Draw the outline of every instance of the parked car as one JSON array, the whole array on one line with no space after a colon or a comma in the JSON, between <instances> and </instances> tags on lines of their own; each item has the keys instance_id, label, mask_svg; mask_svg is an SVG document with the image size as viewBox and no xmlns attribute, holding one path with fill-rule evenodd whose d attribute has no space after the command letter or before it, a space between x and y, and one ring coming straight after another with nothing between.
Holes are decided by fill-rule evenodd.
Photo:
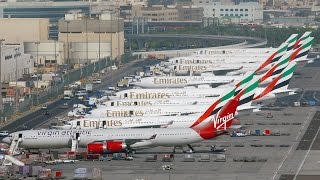
<instances>
[{"instance_id":1,"label":"parked car","mask_svg":"<svg viewBox=\"0 0 320 180\"><path fill-rule=\"evenodd\" d=\"M30 77L33 78L37 78L39 76L35 74L31 74Z\"/></svg>"},{"instance_id":2,"label":"parked car","mask_svg":"<svg viewBox=\"0 0 320 180\"><path fill-rule=\"evenodd\" d=\"M101 79L93 79L93 84L101 84L101 82L102 84Z\"/></svg>"},{"instance_id":3,"label":"parked car","mask_svg":"<svg viewBox=\"0 0 320 180\"><path fill-rule=\"evenodd\" d=\"M5 137L9 135L9 132L7 131L0 131L0 137Z\"/></svg>"},{"instance_id":4,"label":"parked car","mask_svg":"<svg viewBox=\"0 0 320 180\"><path fill-rule=\"evenodd\" d=\"M62 107L61 105L61 109L65 109L69 108L69 107L68 103L64 103Z\"/></svg>"},{"instance_id":5,"label":"parked car","mask_svg":"<svg viewBox=\"0 0 320 180\"><path fill-rule=\"evenodd\" d=\"M46 110L48 108L47 105L43 105L42 108L44 110Z\"/></svg>"}]
</instances>

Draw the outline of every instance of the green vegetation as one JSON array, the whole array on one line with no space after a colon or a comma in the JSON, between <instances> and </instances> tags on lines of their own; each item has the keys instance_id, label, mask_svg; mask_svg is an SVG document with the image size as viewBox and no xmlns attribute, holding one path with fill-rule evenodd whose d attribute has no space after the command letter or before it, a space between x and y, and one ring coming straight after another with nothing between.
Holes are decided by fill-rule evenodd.
<instances>
[{"instance_id":1,"label":"green vegetation","mask_svg":"<svg viewBox=\"0 0 320 180\"><path fill-rule=\"evenodd\" d=\"M238 25L220 25L216 24L204 28L196 27L191 27L175 29L171 29L164 32L152 32L155 34L203 34L218 35L239 36L243 36L256 37L269 40L266 47L277 47L287 39L290 35L295 33L301 35L307 31L312 31L312 36L315 37L313 47L320 47L320 28L317 29L298 27L281 28L271 27L258 26ZM180 41L175 39L171 40L164 39L156 41L152 40L146 42L145 47L146 49L160 51L158 50L177 49L183 49L204 47L203 40L194 40L186 38ZM231 43L230 41L208 41L205 47L209 47L226 45ZM131 41L131 49L134 51L138 49L138 45L136 41ZM126 49L129 49L129 41L125 46ZM240 41L234 40L232 43L240 43Z\"/></svg>"},{"instance_id":2,"label":"green vegetation","mask_svg":"<svg viewBox=\"0 0 320 180\"><path fill-rule=\"evenodd\" d=\"M272 27L268 27L258 26L254 27L237 25L213 25L202 29L193 27L189 28L177 29L173 30L169 30L162 33L171 34L204 34L221 35L242 36L246 36L263 38L267 38L268 42L267 46L275 47L280 45L284 41L293 33L297 33L301 35L306 31L313 31L312 36L315 37L315 44L320 44L320 29L305 28L299 27L280 28Z\"/></svg>"}]
</instances>

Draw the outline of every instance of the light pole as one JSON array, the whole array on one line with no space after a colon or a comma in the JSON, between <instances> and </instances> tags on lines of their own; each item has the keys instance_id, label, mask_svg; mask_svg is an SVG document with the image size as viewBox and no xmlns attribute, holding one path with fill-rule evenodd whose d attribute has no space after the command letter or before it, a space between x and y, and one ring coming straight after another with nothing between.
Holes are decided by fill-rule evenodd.
<instances>
[{"instance_id":1,"label":"light pole","mask_svg":"<svg viewBox=\"0 0 320 180\"><path fill-rule=\"evenodd\" d=\"M2 65L2 42L6 40L4 39L0 39L0 111L1 115L0 119L2 117L3 109L4 111L2 96L2 71L1 67L2 69L1 63Z\"/></svg>"},{"instance_id":2,"label":"light pole","mask_svg":"<svg viewBox=\"0 0 320 180\"><path fill-rule=\"evenodd\" d=\"M70 21L65 21L67 25L67 64L69 67L69 36L68 38L69 34L69 25Z\"/></svg>"},{"instance_id":3,"label":"light pole","mask_svg":"<svg viewBox=\"0 0 320 180\"><path fill-rule=\"evenodd\" d=\"M87 66L86 71L87 69L86 73L86 77L90 76L89 75L89 64L88 49L88 26L87 22L88 24L87 20L88 22L88 17L85 18L86 33L86 56Z\"/></svg>"},{"instance_id":4,"label":"light pole","mask_svg":"<svg viewBox=\"0 0 320 180\"><path fill-rule=\"evenodd\" d=\"M18 112L18 103L19 99L18 92L18 82L17 84L18 78L18 65L17 58L19 50L19 48L15 48L14 51L15 49L15 56L14 54L15 62L15 82L16 80L15 87L15 112Z\"/></svg>"},{"instance_id":5,"label":"light pole","mask_svg":"<svg viewBox=\"0 0 320 180\"><path fill-rule=\"evenodd\" d=\"M38 91L38 84L39 78L38 69L38 65L37 66L37 70L36 68L37 76L37 81L36 85L37 83L36 88L36 104L38 105L39 104L38 97L39 96ZM37 47L37 51L36 55L37 59L37 64L38 64L38 60L39 52L38 54L39 50L39 46L40 42L39 41L35 42L35 43Z\"/></svg>"},{"instance_id":6,"label":"light pole","mask_svg":"<svg viewBox=\"0 0 320 180\"><path fill-rule=\"evenodd\" d=\"M56 40L54 39L53 38L54 42L54 58L56 66L56 71L58 71L57 55L56 52ZM54 82L54 86L56 86L56 92L58 96L58 86L56 84L56 73L55 75Z\"/></svg>"},{"instance_id":7,"label":"light pole","mask_svg":"<svg viewBox=\"0 0 320 180\"><path fill-rule=\"evenodd\" d=\"M99 54L98 59L100 63L100 59L101 47L101 38L100 40L101 36L100 38L101 31L100 33L101 29L100 31L101 26L100 28L101 24L100 25L101 22L101 13L98 20L100 22L98 24L99 32L98 36L99 40Z\"/></svg>"},{"instance_id":8,"label":"light pole","mask_svg":"<svg viewBox=\"0 0 320 180\"><path fill-rule=\"evenodd\" d=\"M109 10L111 18L110 29L110 44L111 48L110 55L111 62L113 59L113 55L112 57L113 53L113 41L112 43L113 35L112 36L113 28L113 11L110 10L110 12Z\"/></svg>"},{"instance_id":9,"label":"light pole","mask_svg":"<svg viewBox=\"0 0 320 180\"><path fill-rule=\"evenodd\" d=\"M98 23L99 27L99 49L98 64L98 71L100 71L100 65L101 61L100 63L101 54L100 56L101 50L101 36L100 38L101 30L100 28L102 27L100 27L101 23L101 13L100 13L98 21L99 21L99 25ZM96 66L93 67L96 68Z\"/></svg>"},{"instance_id":10,"label":"light pole","mask_svg":"<svg viewBox=\"0 0 320 180\"><path fill-rule=\"evenodd\" d=\"M69 25L70 21L65 21L67 25L67 84L69 84L69 70L70 62L69 53L70 49L69 46L70 48L69 43Z\"/></svg>"},{"instance_id":11,"label":"light pole","mask_svg":"<svg viewBox=\"0 0 320 180\"><path fill-rule=\"evenodd\" d=\"M118 44L117 42L118 46L118 56L119 60L118 58L119 62L119 67L121 65L121 61L120 50L120 27L119 23L120 15L120 8L117 8L118 14L117 24L118 34L117 39L118 37Z\"/></svg>"}]
</instances>

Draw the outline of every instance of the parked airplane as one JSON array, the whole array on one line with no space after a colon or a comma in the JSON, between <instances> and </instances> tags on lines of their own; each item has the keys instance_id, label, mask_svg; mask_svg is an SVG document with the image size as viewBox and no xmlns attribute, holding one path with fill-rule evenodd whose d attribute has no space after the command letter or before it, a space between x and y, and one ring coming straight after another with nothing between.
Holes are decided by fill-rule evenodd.
<instances>
[{"instance_id":1,"label":"parked airplane","mask_svg":"<svg viewBox=\"0 0 320 180\"><path fill-rule=\"evenodd\" d=\"M166 116L134 117L124 117L104 118L106 117L98 118L88 118L78 119L67 122L63 126L53 127L59 129L82 129L105 128L121 128L154 127L164 127L169 128L186 127L190 127L201 114L194 114L186 116ZM268 72L269 74L278 73L275 71L284 71L278 75L270 85L262 91L257 94L254 98L256 102L261 102L260 98L261 99L268 100L268 99L281 97L285 95L289 95L290 93L294 93L294 90L289 90L287 89L289 81L293 74L294 70L296 66L294 62L288 65L289 59L287 58L277 64ZM183 105L185 98L175 99L175 100ZM267 73L266 76L261 77L258 81L262 81L267 77ZM173 99L167 99L168 103ZM212 103L212 98L206 98L211 100ZM197 98L189 98L195 100ZM240 83L245 83L245 80ZM172 107L173 110L177 107ZM138 100L131 100L134 101L140 101ZM150 98L149 101L153 101ZM282 66L287 66L285 68Z\"/></svg>"},{"instance_id":2,"label":"parked airplane","mask_svg":"<svg viewBox=\"0 0 320 180\"><path fill-rule=\"evenodd\" d=\"M198 105L173 106L175 107L169 106L137 106L107 107L103 107L103 106L93 110L88 114L84 117L91 118L99 118L106 117L104 118L123 117L130 117L139 116L137 117L146 116L172 116L181 115L181 116L200 113L204 111L213 101L214 99L213 97L212 100L210 104ZM256 111L256 107L250 105L251 103L249 104L242 104L238 108L238 113L235 115L240 115L247 114L251 112ZM224 91L221 91L222 93L225 92L231 88L229 87L230 88L225 88ZM254 92L250 93L252 94L248 93L247 95L253 96ZM243 98L248 98L245 96L243 96Z\"/></svg>"},{"instance_id":3,"label":"parked airplane","mask_svg":"<svg viewBox=\"0 0 320 180\"><path fill-rule=\"evenodd\" d=\"M111 100L104 102L102 106L99 106L100 108L104 106L110 107L143 106L160 106L183 105L204 105L212 103L212 97L218 98L219 96L218 94L226 90L229 86L225 87L219 87L214 89L208 88L196 89L196 91L192 94L196 96L198 95L195 93L199 93L199 96L212 92L220 90L220 92L216 92L217 96L210 97L190 97L178 98L174 97L166 98L154 98L156 99L149 98L145 98L141 99L137 98L123 98L115 100ZM269 71L264 74L260 76L260 86L262 82L265 84L272 81L269 79L276 78L282 72L285 67L289 64L290 58L292 58L291 54L286 54L280 58L279 62L272 67ZM175 92L177 89L153 89L152 91L156 93L161 91L166 93L171 91ZM257 88L257 94L262 93L265 88ZM251 73L247 73L247 77L250 77ZM135 93L141 89L134 89ZM265 100L266 96L260 100ZM142 91L146 91L146 89L142 89ZM186 90L185 88L180 90ZM275 97L272 94L271 97ZM266 81L268 79L271 81Z\"/></svg>"},{"instance_id":4,"label":"parked airplane","mask_svg":"<svg viewBox=\"0 0 320 180\"><path fill-rule=\"evenodd\" d=\"M174 108L170 105L165 106L161 105L157 106L118 106L104 107L102 106L97 109L91 111L91 114L85 116L85 117L98 118L104 117L108 118L115 117L123 117L146 116L160 116L185 115L196 114L201 112L206 109L209 104L202 105L194 105L174 106ZM269 83L278 88L269 90L268 88L270 85L266 87L262 88L257 88L256 94L264 94L254 99L258 103L262 103L263 101L278 97L277 94L285 93L287 96L295 92L287 90L288 85L291 78L293 74L293 71L287 73L288 68L294 65L288 66L289 62L290 54L282 60L265 74L264 76L259 77L259 82L262 82L267 79L274 74L279 74L283 69L286 71L282 72L287 74L286 79L281 78L275 83ZM237 115L241 115L246 114L249 112L256 111L254 106L243 105L239 107ZM220 93L226 92L230 87L228 88L220 88ZM201 92L214 90L211 89L202 89ZM217 88L213 89L217 92ZM277 89L281 87L281 89ZM170 91L170 89L167 90Z\"/></svg>"},{"instance_id":5,"label":"parked airplane","mask_svg":"<svg viewBox=\"0 0 320 180\"><path fill-rule=\"evenodd\" d=\"M210 56L204 57L189 57L189 59L180 59L180 61L173 59L169 59L170 64L174 64L169 67L163 70L163 72L168 73L174 72L175 75L197 74L205 72L212 72L217 75L223 75L221 74L232 75L237 75L242 74L248 71L252 71L258 68L260 72L264 72L265 70L264 68L270 67L271 64L279 59L282 55L288 51L295 50L304 46L296 57L296 62L304 61L313 62L313 60L307 59L307 55L312 46L313 37L309 37L311 32L306 32L297 40L297 35L292 36L284 43L279 47L277 51L272 54L265 62L264 64L258 65L263 59L256 58L253 60L247 59L241 60L241 58L233 59L220 63L216 63L212 64L207 62L215 62ZM187 61L189 63L183 63Z\"/></svg>"},{"instance_id":6,"label":"parked airplane","mask_svg":"<svg viewBox=\"0 0 320 180\"><path fill-rule=\"evenodd\" d=\"M268 54L268 56L270 52L273 52L277 49L273 48L256 48L236 49L223 49L209 48L207 49L202 49L198 51L193 52L192 55L195 56L209 56L224 55L228 55L230 54L235 55L233 54L237 55L246 54L244 55L251 54ZM296 41L296 36L297 38L298 34L293 34L285 41L289 43L288 50L287 48L288 51L293 49L294 46ZM304 38L306 38L310 37L311 33L312 32L306 32L301 36L300 40L304 40Z\"/></svg>"},{"instance_id":7,"label":"parked airplane","mask_svg":"<svg viewBox=\"0 0 320 180\"><path fill-rule=\"evenodd\" d=\"M69 147L72 141L72 146L87 147L89 153L93 153L97 154L119 152L125 151L127 152L133 149L154 146L180 146L187 145L191 148L190 144L213 138L223 134L232 124L236 110L243 96L255 89L253 86L257 87L257 83L253 83L235 95L235 88L228 92L220 99L214 103L205 111L191 128L145 128L121 129L105 129L83 130L29 130L12 133L1 141L11 143L11 147L20 146L18 147L36 149L43 148L48 149L65 148ZM222 102L226 102L222 108L218 105ZM250 101L252 100L252 95L250 99L246 99Z\"/></svg>"},{"instance_id":8,"label":"parked airplane","mask_svg":"<svg viewBox=\"0 0 320 180\"><path fill-rule=\"evenodd\" d=\"M214 87L239 81L239 80L243 78L242 76L156 76L154 77L145 77L133 83L135 87L136 86L144 88L181 88L189 86L191 86L204 85L202 84L208 85Z\"/></svg>"},{"instance_id":9,"label":"parked airplane","mask_svg":"<svg viewBox=\"0 0 320 180\"><path fill-rule=\"evenodd\" d=\"M286 51L284 50L291 50L297 39L298 34L292 34L289 38L276 49L272 50L275 52L270 54L270 49L268 49L268 54L260 53L254 53L257 49L250 49L252 48L246 49L237 49L221 50L221 52L226 52L226 51L230 52L235 51L235 52L239 51L239 53L237 53L232 56L227 57L229 56L224 55L220 57L210 56L194 56L182 57L172 58L162 62L162 65L167 66L182 64L201 64L205 65L216 64L228 63L228 62L232 63L236 62L241 63L258 63L265 60L265 58L276 55L280 57L282 56L279 53ZM261 56L251 55L254 54L264 54ZM244 53L244 52L248 52L249 53L244 55L246 56L241 57ZM220 51L215 49L211 51L215 52ZM287 44L287 49L283 49L285 45L286 46ZM259 48L258 47L258 51L261 51L261 48Z\"/></svg>"}]
</instances>

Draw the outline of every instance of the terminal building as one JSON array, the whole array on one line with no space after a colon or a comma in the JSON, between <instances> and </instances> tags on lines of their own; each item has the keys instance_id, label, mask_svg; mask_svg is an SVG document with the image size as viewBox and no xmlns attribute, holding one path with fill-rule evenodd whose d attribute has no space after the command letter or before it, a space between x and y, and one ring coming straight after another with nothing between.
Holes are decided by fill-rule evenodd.
<instances>
[{"instance_id":1,"label":"terminal building","mask_svg":"<svg viewBox=\"0 0 320 180\"><path fill-rule=\"evenodd\" d=\"M64 59L68 62L72 64L85 64L104 58L112 56L112 59L119 59L124 52L124 33L123 29L124 23L123 19L117 16L117 12L112 11L108 11L101 14L95 18L90 18L86 16L82 13L74 12L66 14L64 19L60 19L58 24L59 30L59 35L58 37L59 41L64 43L65 45Z\"/></svg>"}]
</instances>

